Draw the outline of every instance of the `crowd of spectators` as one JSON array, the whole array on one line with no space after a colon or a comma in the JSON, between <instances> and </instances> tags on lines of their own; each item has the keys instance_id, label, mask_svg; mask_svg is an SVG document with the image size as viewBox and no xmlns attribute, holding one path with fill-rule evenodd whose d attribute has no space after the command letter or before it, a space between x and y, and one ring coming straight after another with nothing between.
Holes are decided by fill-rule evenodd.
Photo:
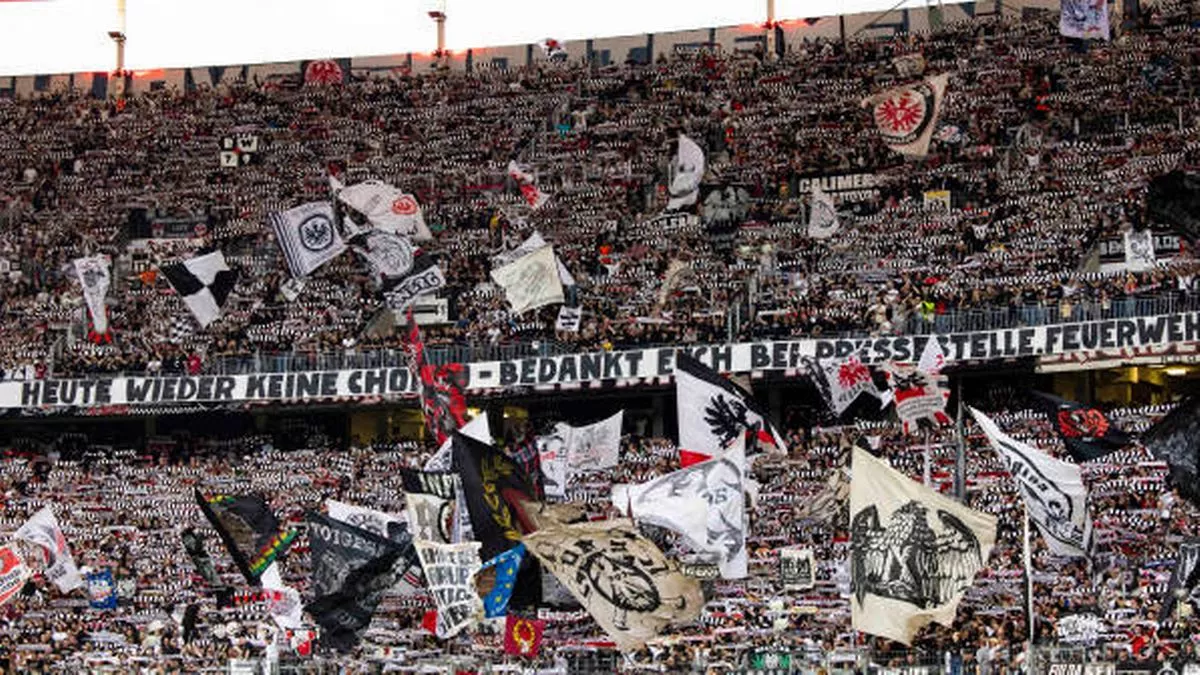
<instances>
[{"instance_id":1,"label":"crowd of spectators","mask_svg":"<svg viewBox=\"0 0 1200 675\"><path fill-rule=\"evenodd\" d=\"M1146 219L1143 200L1148 177L1195 164L1200 117L1195 96L1196 51L1200 44L1189 5L1159 3L1142 27L1082 48L1058 35L1055 21L991 17L893 38L796 41L776 60L759 53L688 52L639 63L601 65L539 60L534 67L351 78L343 85L290 87L255 81L178 92L170 87L109 101L70 91L43 92L30 99L0 100L0 268L0 370L9 378L99 372L210 368L217 359L265 354L344 354L398 346L401 337L364 329L381 307L362 263L348 253L319 271L293 302L279 293L288 274L266 218L271 212L328 197L329 173L348 184L378 178L417 194L436 237L428 246L448 276L449 321L428 331L431 344L607 349L649 343L689 343L748 338L954 329L974 311L1006 325L1144 312L1192 299L1196 265L1186 240L1151 272L1097 273L1096 245L1132 229L1166 229ZM861 99L900 82L894 57L921 52L928 73L951 73L944 107L928 159L914 163L889 150L875 133ZM488 275L491 257L537 230L550 242L578 284L572 294L585 312L578 332L555 331L556 305L515 317ZM242 274L222 318L204 331L179 325L186 310L154 266L216 246ZM680 131L697 140L708 155L705 186L734 186L744 204L698 205L700 220L663 219L667 170ZM112 344L92 345L71 259L88 253L111 256L115 278L108 296ZM829 241L807 238L807 179L868 174L871 187L839 195L842 231ZM531 170L551 201L531 212L504 169L513 157ZM260 137L253 161L233 169L219 166L221 141L240 132ZM663 290L663 273L676 259L692 267L686 283ZM711 234L709 218L732 218L733 240ZM950 207L925 204L925 191L950 190Z\"/></svg>"},{"instance_id":2,"label":"crowd of spectators","mask_svg":"<svg viewBox=\"0 0 1200 675\"><path fill-rule=\"evenodd\" d=\"M269 434L240 434L224 440L182 434L148 440L143 447L97 446L78 434L13 439L0 466L5 498L0 527L11 532L42 506L52 504L79 565L113 570L118 594L117 610L93 610L80 592L64 595L40 577L0 612L0 656L14 672L31 672L50 665L145 667L145 672L194 671L236 659L295 658L287 635L276 628L262 602L255 601L193 501L192 490L263 494L277 514L302 528L302 513L332 499L403 514L403 492L396 468L421 464L434 449L414 442L360 440L350 448L301 424L287 429L287 451ZM953 426L907 437L894 422L786 431L788 456L763 456L754 463L755 495L750 504L750 578L705 583L708 602L698 623L674 627L645 649L620 661L622 669L670 671L744 665L757 654L787 655L794 664L830 665L837 658L888 665L961 663L971 672L1013 673L1027 658L1021 497L986 439L973 423L964 423L966 503L999 517L997 546L963 602L953 627L925 629L910 650L850 629L847 506L839 482L851 443L865 444L913 479L952 493L958 434ZM1035 644L1040 648L1066 647L1102 660L1181 663L1200 649L1200 624L1189 602L1160 622L1159 611L1179 544L1200 522L1196 506L1176 498L1166 481L1167 468L1138 443L1084 466L1097 544L1089 561L1054 557L1034 535ZM412 595L389 592L357 651L339 659L414 668L424 663L515 664L501 652L501 637L492 628L440 642L420 626L433 600L420 589ZM620 466L610 472L574 475L566 495L594 518L614 516L608 500L611 483L642 481L679 467L672 440L631 435L624 437ZM589 646L606 638L584 611L561 606L539 610L549 623L539 663L549 668L569 662L608 663L613 654ZM235 589L233 607L221 607L196 572L179 538L187 526L207 533L219 574ZM1060 456L1067 455L1053 429L1040 412L1016 408L992 413L1009 434ZM778 551L789 546L811 547L817 562L814 589L786 590L779 579ZM301 534L282 566L284 580L306 596L309 578L306 535ZM1168 411L1168 405L1112 411L1113 422L1136 434ZM663 530L647 529L670 557L686 556L686 546ZM1091 633L1065 628L1081 615L1089 615ZM190 605L196 613L195 629L185 636L181 625Z\"/></svg>"}]
</instances>

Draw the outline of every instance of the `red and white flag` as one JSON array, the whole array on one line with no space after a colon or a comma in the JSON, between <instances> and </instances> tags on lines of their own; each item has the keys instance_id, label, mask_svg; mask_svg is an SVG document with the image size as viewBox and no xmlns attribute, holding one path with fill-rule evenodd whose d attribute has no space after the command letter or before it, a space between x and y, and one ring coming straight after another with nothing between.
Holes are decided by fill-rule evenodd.
<instances>
[{"instance_id":1,"label":"red and white flag","mask_svg":"<svg viewBox=\"0 0 1200 675\"><path fill-rule=\"evenodd\" d=\"M906 434L916 428L919 419L926 419L936 426L948 425L952 422L945 410L950 394L949 390L945 387L947 377L925 371L908 364L889 363L883 368L891 389L896 411Z\"/></svg>"},{"instance_id":2,"label":"red and white flag","mask_svg":"<svg viewBox=\"0 0 1200 675\"><path fill-rule=\"evenodd\" d=\"M885 143L895 151L901 154L922 158L927 155L931 138L939 118L949 74L941 74L916 83L887 90L864 100L863 105L871 110L875 124Z\"/></svg>"},{"instance_id":3,"label":"red and white flag","mask_svg":"<svg viewBox=\"0 0 1200 675\"><path fill-rule=\"evenodd\" d=\"M821 367L827 390L823 392L831 409L840 417L861 394L866 393L883 401L883 395L875 385L870 368L854 355L841 362L825 362Z\"/></svg>"},{"instance_id":4,"label":"red and white flag","mask_svg":"<svg viewBox=\"0 0 1200 675\"><path fill-rule=\"evenodd\" d=\"M509 162L507 169L508 174L518 185L526 201L530 207L536 210L542 206L550 197L539 189L535 183L535 177L531 174L525 171L514 160Z\"/></svg>"}]
</instances>

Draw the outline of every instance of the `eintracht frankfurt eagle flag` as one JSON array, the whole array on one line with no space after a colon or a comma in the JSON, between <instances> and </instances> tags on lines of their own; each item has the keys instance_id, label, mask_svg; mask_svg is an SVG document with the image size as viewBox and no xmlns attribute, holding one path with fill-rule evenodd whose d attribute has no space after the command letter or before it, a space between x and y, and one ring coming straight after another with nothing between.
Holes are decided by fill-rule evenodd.
<instances>
[{"instance_id":1,"label":"eintracht frankfurt eagle flag","mask_svg":"<svg viewBox=\"0 0 1200 675\"><path fill-rule=\"evenodd\" d=\"M863 101L863 105L871 110L874 121L884 142L898 153L921 158L927 155L931 137L939 118L949 74L941 74L917 83L891 89L875 95Z\"/></svg>"},{"instance_id":2,"label":"eintracht frankfurt eagle flag","mask_svg":"<svg viewBox=\"0 0 1200 675\"><path fill-rule=\"evenodd\" d=\"M1052 553L1064 556L1087 556L1090 550L1092 534L1092 523L1088 510L1088 494L1080 466L1056 459L1003 433L992 419L971 407L971 412L1015 480L1024 498L1029 517L1037 526Z\"/></svg>"},{"instance_id":3,"label":"eintracht frankfurt eagle flag","mask_svg":"<svg viewBox=\"0 0 1200 675\"><path fill-rule=\"evenodd\" d=\"M997 519L991 515L974 511L912 480L856 445L852 451L852 476L850 493L851 533L851 594L852 624L854 629L909 644L921 629L932 621L948 627L953 624L958 604L978 573L986 564L996 539Z\"/></svg>"},{"instance_id":4,"label":"eintracht frankfurt eagle flag","mask_svg":"<svg viewBox=\"0 0 1200 675\"><path fill-rule=\"evenodd\" d=\"M786 442L770 422L768 414L753 398L750 394L690 356L679 352L676 361L674 376L676 384L680 455L683 466L722 455L738 436L746 435L746 454L753 454L752 449L756 447L774 448L779 452L786 451Z\"/></svg>"},{"instance_id":5,"label":"eintracht frankfurt eagle flag","mask_svg":"<svg viewBox=\"0 0 1200 675\"><path fill-rule=\"evenodd\" d=\"M302 205L287 211L271 214L270 220L292 276L298 279L306 277L321 266L346 251L346 245L335 224L335 218L332 204L328 202L315 202Z\"/></svg>"}]
</instances>

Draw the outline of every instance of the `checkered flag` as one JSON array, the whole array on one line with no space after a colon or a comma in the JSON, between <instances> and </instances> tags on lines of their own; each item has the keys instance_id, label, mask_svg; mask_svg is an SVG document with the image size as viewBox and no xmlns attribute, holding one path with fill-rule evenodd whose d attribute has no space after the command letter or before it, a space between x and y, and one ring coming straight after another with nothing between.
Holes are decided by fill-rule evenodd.
<instances>
[{"instance_id":1,"label":"checkered flag","mask_svg":"<svg viewBox=\"0 0 1200 675\"><path fill-rule=\"evenodd\" d=\"M258 135L242 133L235 136L227 136L222 139L220 157L220 163L223 168L235 168L251 164L258 150L259 140Z\"/></svg>"},{"instance_id":2,"label":"checkered flag","mask_svg":"<svg viewBox=\"0 0 1200 675\"><path fill-rule=\"evenodd\" d=\"M228 267L224 255L219 250L181 262L160 266L160 270L174 289L179 294L199 325L204 328L221 316L222 309L237 280L238 275Z\"/></svg>"}]
</instances>

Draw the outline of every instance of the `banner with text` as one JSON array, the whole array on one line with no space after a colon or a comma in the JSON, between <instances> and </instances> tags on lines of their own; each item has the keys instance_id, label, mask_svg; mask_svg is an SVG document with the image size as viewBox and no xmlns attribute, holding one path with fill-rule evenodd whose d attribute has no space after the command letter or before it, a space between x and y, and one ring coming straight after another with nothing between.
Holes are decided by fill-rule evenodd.
<instances>
[{"instance_id":1,"label":"banner with text","mask_svg":"<svg viewBox=\"0 0 1200 675\"><path fill-rule=\"evenodd\" d=\"M467 389L479 392L517 387L592 386L668 377L673 373L676 353L687 353L719 372L797 371L803 368L802 357L840 361L855 356L864 364L878 366L890 361L908 363L917 362L931 335L908 335L852 339L802 339L589 353L470 363ZM30 380L0 382L0 409L115 406L178 403L293 402L390 396L414 396L418 388L406 367L264 374ZM1161 315L933 336L945 352L947 365L1017 359L1040 359L1101 351L1136 349L1200 341L1200 311Z\"/></svg>"}]
</instances>

